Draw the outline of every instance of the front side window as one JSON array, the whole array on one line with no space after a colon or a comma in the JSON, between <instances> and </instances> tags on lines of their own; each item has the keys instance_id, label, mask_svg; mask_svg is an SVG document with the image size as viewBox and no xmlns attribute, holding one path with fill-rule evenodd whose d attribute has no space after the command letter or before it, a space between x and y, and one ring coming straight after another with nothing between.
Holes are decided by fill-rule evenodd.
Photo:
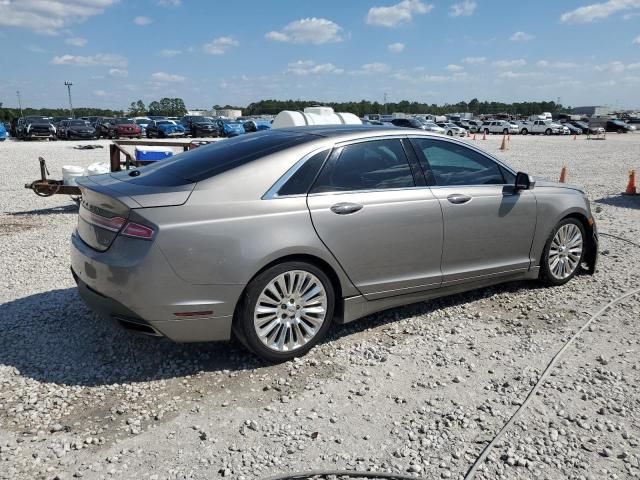
<instances>
[{"instance_id":1,"label":"front side window","mask_svg":"<svg viewBox=\"0 0 640 480\"><path fill-rule=\"evenodd\" d=\"M502 170L497 163L481 154L464 146L455 143L425 138L415 138L411 140L416 150L422 153L419 157L428 180L439 186L506 184L505 179L502 174Z\"/></svg>"},{"instance_id":2,"label":"front side window","mask_svg":"<svg viewBox=\"0 0 640 480\"><path fill-rule=\"evenodd\" d=\"M339 155L332 155L320 174L313 188L312 193L327 192L341 192L363 190L376 190L415 187L413 176L400 140L394 139L386 140L372 140L345 146Z\"/></svg>"}]
</instances>

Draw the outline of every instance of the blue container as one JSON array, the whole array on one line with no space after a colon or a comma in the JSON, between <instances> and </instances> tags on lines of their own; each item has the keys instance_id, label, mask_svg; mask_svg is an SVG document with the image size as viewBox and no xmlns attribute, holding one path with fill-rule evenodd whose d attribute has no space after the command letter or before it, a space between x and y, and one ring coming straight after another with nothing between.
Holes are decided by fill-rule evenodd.
<instances>
[{"instance_id":1,"label":"blue container","mask_svg":"<svg viewBox=\"0 0 640 480\"><path fill-rule=\"evenodd\" d=\"M145 163L153 162L165 159L173 156L173 149L166 147L151 147L143 146L145 147L135 146L135 157L137 161Z\"/></svg>"}]
</instances>

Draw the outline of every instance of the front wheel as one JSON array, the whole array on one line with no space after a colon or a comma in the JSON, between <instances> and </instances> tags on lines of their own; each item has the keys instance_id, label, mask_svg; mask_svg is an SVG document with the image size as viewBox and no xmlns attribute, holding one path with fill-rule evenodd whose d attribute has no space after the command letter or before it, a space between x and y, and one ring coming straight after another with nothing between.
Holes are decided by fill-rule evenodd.
<instances>
[{"instance_id":1,"label":"front wheel","mask_svg":"<svg viewBox=\"0 0 640 480\"><path fill-rule=\"evenodd\" d=\"M323 338L330 326L334 312L335 296L331 282L325 273L314 265L304 262L287 262L274 266L261 273L248 284L244 295L239 304L234 321L234 333L243 344L261 358L273 362L282 362L305 354Z\"/></svg>"},{"instance_id":2,"label":"front wheel","mask_svg":"<svg viewBox=\"0 0 640 480\"><path fill-rule=\"evenodd\" d=\"M544 133L546 135L551 135L552 131L551 129L546 129Z\"/></svg>"},{"instance_id":3,"label":"front wheel","mask_svg":"<svg viewBox=\"0 0 640 480\"><path fill-rule=\"evenodd\" d=\"M509 130L505 128L504 130L503 128L503 134L505 135L509 134Z\"/></svg>"},{"instance_id":4,"label":"front wheel","mask_svg":"<svg viewBox=\"0 0 640 480\"><path fill-rule=\"evenodd\" d=\"M453 133L450 129L448 132L447 130L447 135L449 136L453 136Z\"/></svg>"},{"instance_id":5,"label":"front wheel","mask_svg":"<svg viewBox=\"0 0 640 480\"><path fill-rule=\"evenodd\" d=\"M523 135L527 135L528 134L528 130L525 128L524 127L521 131L522 136Z\"/></svg>"},{"instance_id":6,"label":"front wheel","mask_svg":"<svg viewBox=\"0 0 640 480\"><path fill-rule=\"evenodd\" d=\"M485 127L484 133L488 135L490 134L490 133L489 129L486 129Z\"/></svg>"},{"instance_id":7,"label":"front wheel","mask_svg":"<svg viewBox=\"0 0 640 480\"><path fill-rule=\"evenodd\" d=\"M553 286L557 286L565 284L575 276L582 262L584 255L585 235L585 231L584 227L580 221L574 218L566 218L558 223L551 233L545 245L541 261L539 278L543 283Z\"/></svg>"}]
</instances>

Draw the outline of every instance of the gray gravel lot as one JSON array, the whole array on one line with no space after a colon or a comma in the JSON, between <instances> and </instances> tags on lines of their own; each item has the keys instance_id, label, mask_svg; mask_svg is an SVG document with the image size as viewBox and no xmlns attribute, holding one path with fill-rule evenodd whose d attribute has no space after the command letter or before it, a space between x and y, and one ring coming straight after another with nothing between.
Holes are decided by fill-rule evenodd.
<instances>
[{"instance_id":1,"label":"gray gravel lot","mask_svg":"<svg viewBox=\"0 0 640 480\"><path fill-rule=\"evenodd\" d=\"M0 143L0 479L63 478L216 478L255 479L283 472L316 468L407 472L427 478L461 478L482 449L518 407L555 352L602 304L640 284L640 248L603 236L599 269L595 276L582 275L560 288L542 288L535 283L513 283L383 312L353 324L333 328L330 338L304 358L276 366L265 366L233 343L180 345L129 335L98 319L79 301L69 269L69 237L76 223L76 206L65 196L41 198L22 187L39 176L37 156L46 157L53 178L61 178L61 165L108 161L108 141L98 141L105 149L82 151L71 148L79 142L9 142ZM640 476L640 298L628 299L597 321L569 350L528 409L490 455L478 478L529 479L623 479ZM568 167L568 181L586 187L599 229L640 243L640 197L621 197L630 168L640 169L640 134L609 135L606 141L552 137L512 136L509 151L499 152L500 136L474 142L515 167L536 175L556 180L563 165Z\"/></svg>"}]
</instances>

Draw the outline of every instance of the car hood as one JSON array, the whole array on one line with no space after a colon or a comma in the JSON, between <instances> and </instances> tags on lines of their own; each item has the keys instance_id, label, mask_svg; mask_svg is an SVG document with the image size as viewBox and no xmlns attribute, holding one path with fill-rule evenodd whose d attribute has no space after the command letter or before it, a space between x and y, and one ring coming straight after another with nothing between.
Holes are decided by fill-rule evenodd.
<instances>
[{"instance_id":1,"label":"car hood","mask_svg":"<svg viewBox=\"0 0 640 480\"><path fill-rule=\"evenodd\" d=\"M170 132L180 131L184 131L184 127L178 125L160 124L162 125L158 125L158 129L163 131Z\"/></svg>"},{"instance_id":2,"label":"car hood","mask_svg":"<svg viewBox=\"0 0 640 480\"><path fill-rule=\"evenodd\" d=\"M71 131L74 131L87 132L96 130L92 127L88 126L69 126L67 129Z\"/></svg>"},{"instance_id":3,"label":"car hood","mask_svg":"<svg viewBox=\"0 0 640 480\"><path fill-rule=\"evenodd\" d=\"M581 186L552 181L545 179L534 177L535 183L534 191L539 188L560 188L572 190L580 192L585 193L584 189Z\"/></svg>"},{"instance_id":4,"label":"car hood","mask_svg":"<svg viewBox=\"0 0 640 480\"><path fill-rule=\"evenodd\" d=\"M232 131L240 131L244 132L244 127L243 125L235 124L225 124L224 127L225 130Z\"/></svg>"}]
</instances>

